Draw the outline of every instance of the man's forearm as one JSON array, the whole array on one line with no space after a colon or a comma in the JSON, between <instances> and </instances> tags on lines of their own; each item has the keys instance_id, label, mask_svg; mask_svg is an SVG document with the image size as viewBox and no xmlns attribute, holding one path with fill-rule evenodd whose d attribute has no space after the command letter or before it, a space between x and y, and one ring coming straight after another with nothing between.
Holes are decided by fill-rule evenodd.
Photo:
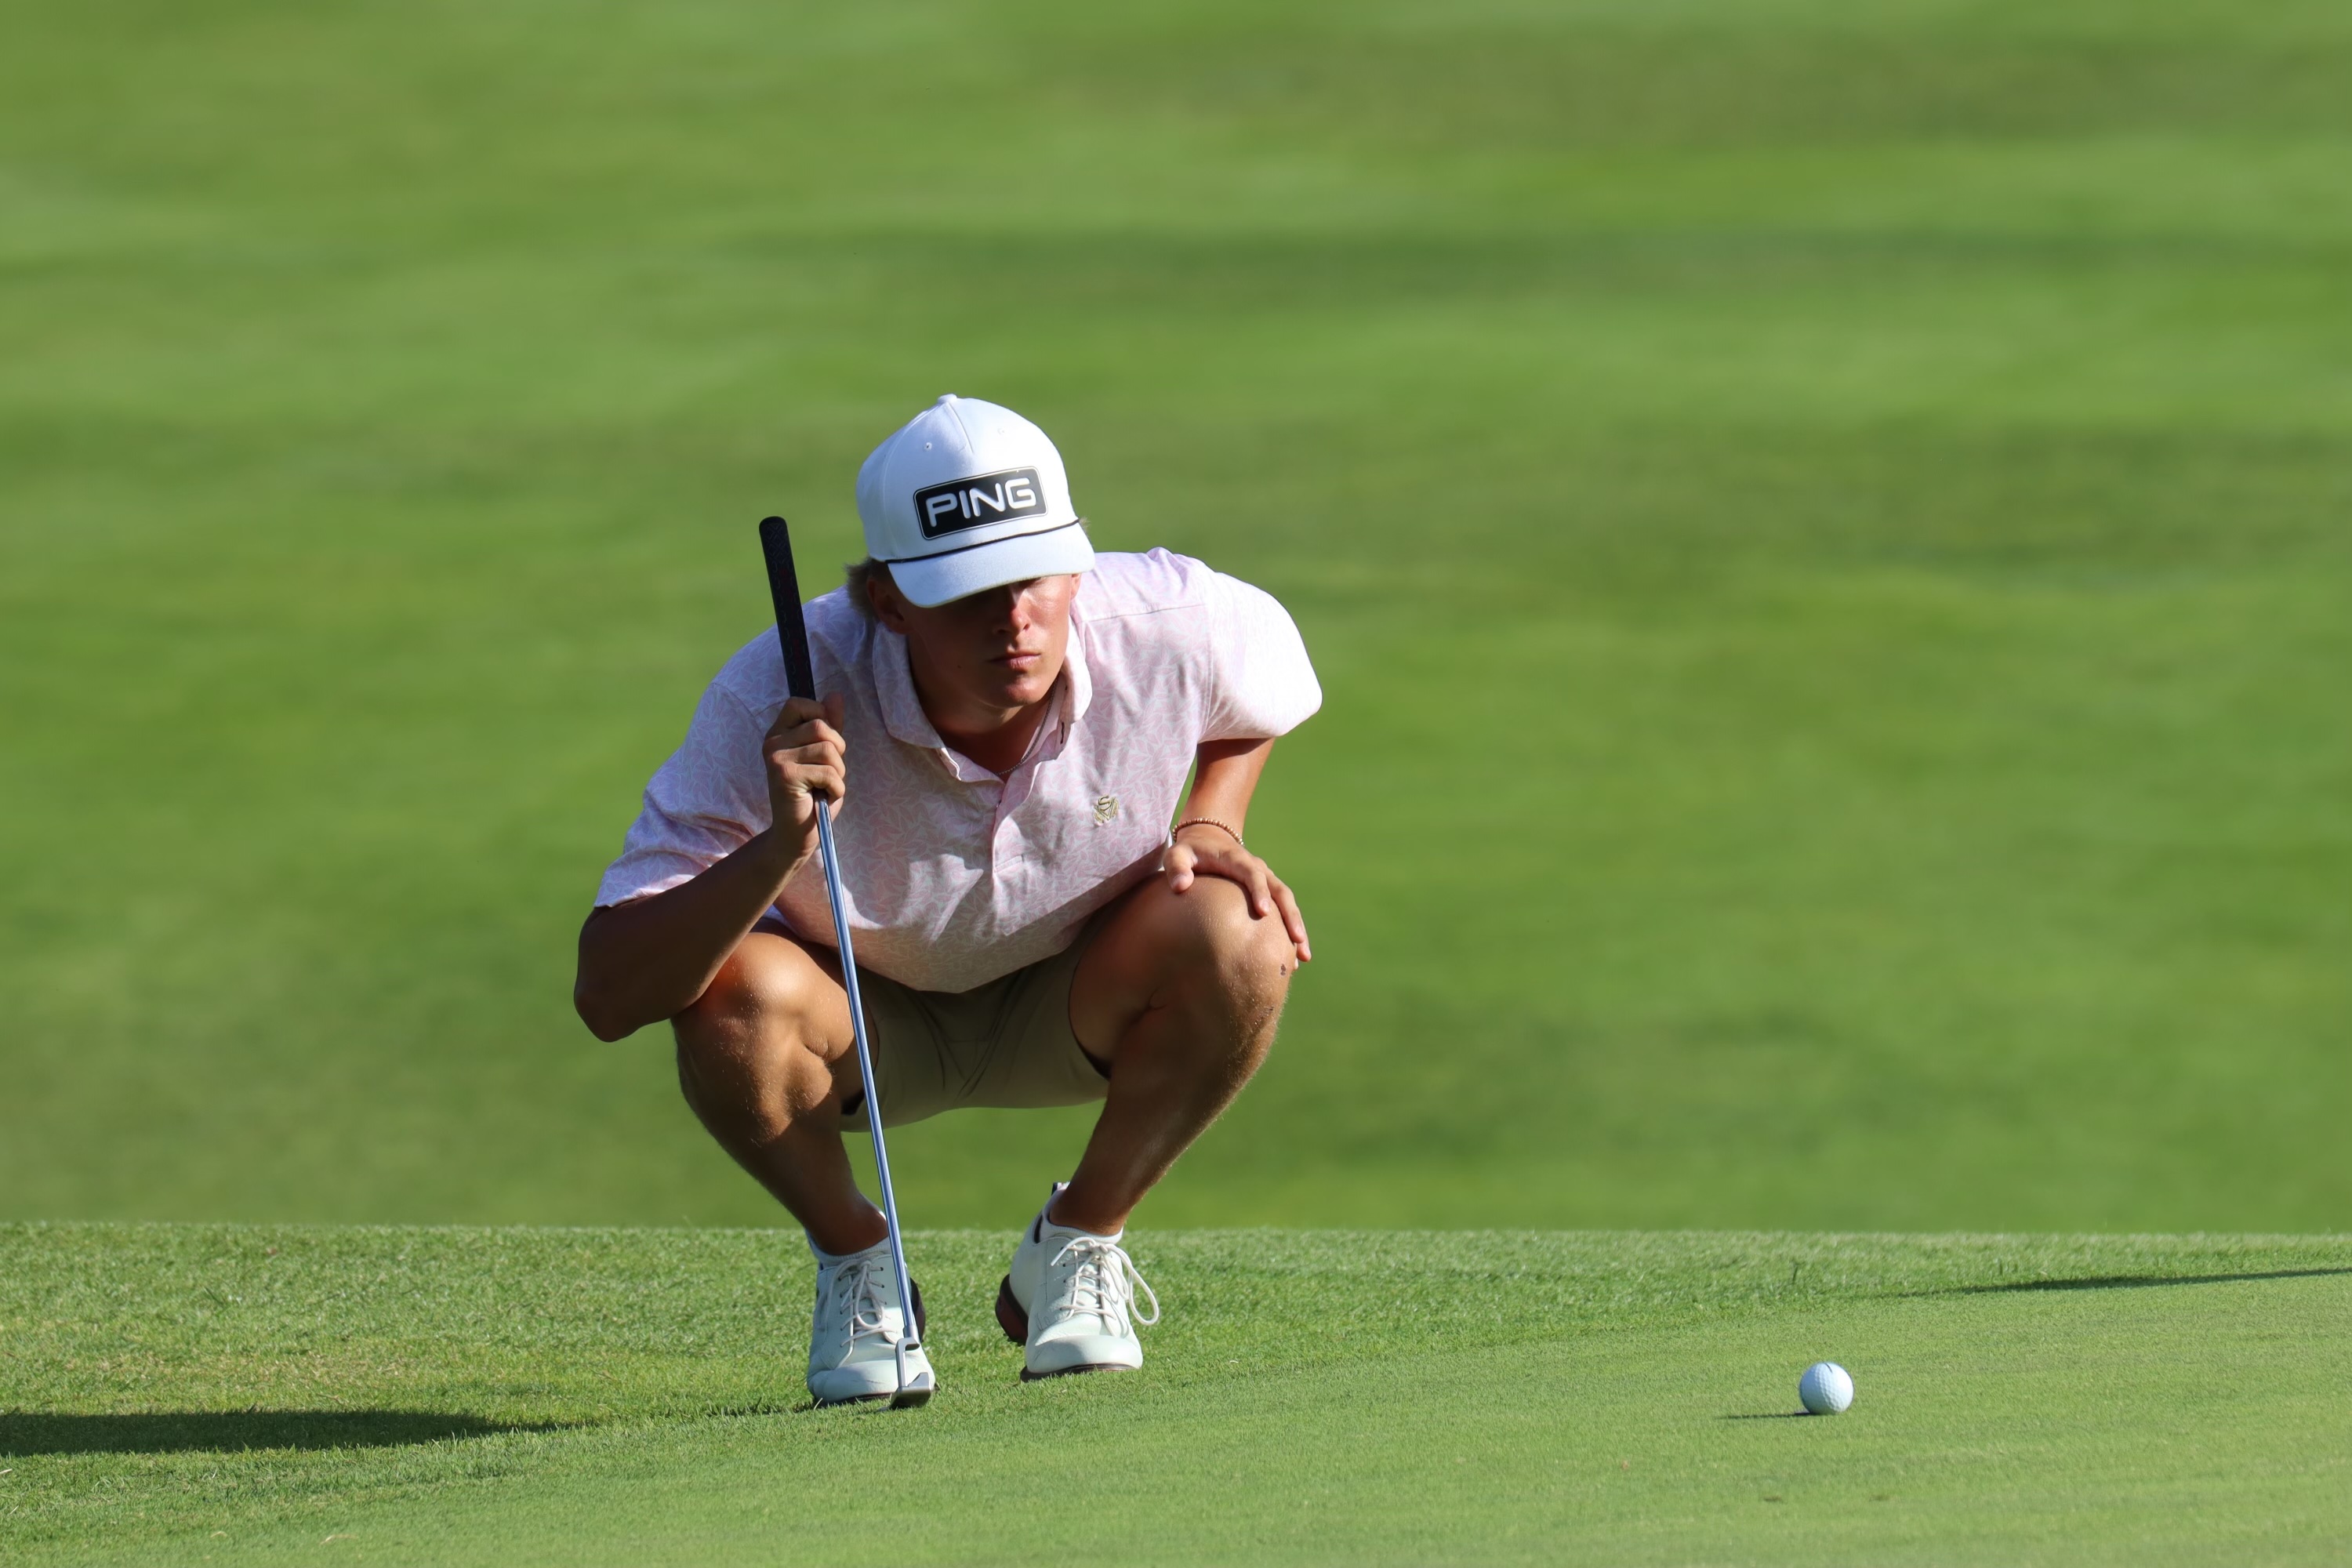
<instances>
[{"instance_id":1,"label":"man's forearm","mask_svg":"<svg viewBox=\"0 0 2352 1568\"><path fill-rule=\"evenodd\" d=\"M1248 808L1275 742L1266 740L1207 742L1198 748L1193 788L1181 811L1178 830L1161 865L1171 889L1181 896L1205 876L1223 879L1244 889L1253 920L1280 916L1302 963L1312 957L1304 919L1289 889L1242 840Z\"/></svg>"},{"instance_id":2,"label":"man's forearm","mask_svg":"<svg viewBox=\"0 0 2352 1568\"><path fill-rule=\"evenodd\" d=\"M1179 818L1204 818L1223 824L1238 837L1244 829L1248 807L1275 742L1271 739L1205 742L1198 748L1192 786Z\"/></svg>"},{"instance_id":3,"label":"man's forearm","mask_svg":"<svg viewBox=\"0 0 2352 1568\"><path fill-rule=\"evenodd\" d=\"M746 933L773 902L799 864L763 832L687 883L647 899L593 911L581 931L574 1001L581 1017L600 1039L617 1040L649 1024L673 1016L698 1000Z\"/></svg>"}]
</instances>

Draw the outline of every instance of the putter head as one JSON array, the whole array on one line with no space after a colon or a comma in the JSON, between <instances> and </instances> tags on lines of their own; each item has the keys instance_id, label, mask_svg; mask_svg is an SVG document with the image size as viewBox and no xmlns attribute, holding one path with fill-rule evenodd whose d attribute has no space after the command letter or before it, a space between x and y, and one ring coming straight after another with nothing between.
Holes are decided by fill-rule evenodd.
<instances>
[{"instance_id":1,"label":"putter head","mask_svg":"<svg viewBox=\"0 0 2352 1568\"><path fill-rule=\"evenodd\" d=\"M895 1346L898 1388L890 1402L891 1409L918 1408L927 1403L936 1389L936 1379L919 1340L901 1338Z\"/></svg>"}]
</instances>

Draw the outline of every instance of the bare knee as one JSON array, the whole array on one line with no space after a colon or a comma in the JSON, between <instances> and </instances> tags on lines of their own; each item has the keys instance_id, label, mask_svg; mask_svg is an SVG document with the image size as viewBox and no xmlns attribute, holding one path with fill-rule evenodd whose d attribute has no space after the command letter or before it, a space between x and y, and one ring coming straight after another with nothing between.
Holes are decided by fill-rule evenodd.
<instances>
[{"instance_id":1,"label":"bare knee","mask_svg":"<svg viewBox=\"0 0 2352 1568\"><path fill-rule=\"evenodd\" d=\"M779 941L747 940L727 959L700 996L673 1020L682 1039L712 1040L746 1030L803 1036L817 1011L818 987L830 982L803 953Z\"/></svg>"},{"instance_id":2,"label":"bare knee","mask_svg":"<svg viewBox=\"0 0 2352 1568\"><path fill-rule=\"evenodd\" d=\"M1203 879L1181 894L1169 894L1166 963L1152 1003L1194 1023L1186 1033L1199 1063L1233 1089L1255 1074L1270 1052L1295 962L1295 952L1279 916L1252 918L1245 891L1231 882Z\"/></svg>"},{"instance_id":3,"label":"bare knee","mask_svg":"<svg viewBox=\"0 0 2352 1568\"><path fill-rule=\"evenodd\" d=\"M1180 894L1156 878L1126 894L1082 961L1071 991L1071 1022L1082 1044L1097 1058L1118 1059L1129 1028L1151 1014L1171 1014L1182 1019L1181 1037L1254 1062L1265 1054L1285 999L1297 955L1279 914L1253 920L1242 888L1223 879L1202 878Z\"/></svg>"},{"instance_id":4,"label":"bare knee","mask_svg":"<svg viewBox=\"0 0 2352 1568\"><path fill-rule=\"evenodd\" d=\"M1296 952L1280 914L1255 915L1250 910L1247 893L1238 885L1218 879L1203 879L1175 899L1188 907L1194 954L1223 974L1257 984L1270 980L1286 984L1295 964Z\"/></svg>"},{"instance_id":5,"label":"bare knee","mask_svg":"<svg viewBox=\"0 0 2352 1568\"><path fill-rule=\"evenodd\" d=\"M1205 877L1181 894L1155 887L1154 935L1160 961L1152 1001L1164 1006L1208 992L1224 1006L1269 1025L1280 1009L1296 961L1295 950L1280 916L1252 917L1245 891L1232 882Z\"/></svg>"},{"instance_id":6,"label":"bare knee","mask_svg":"<svg viewBox=\"0 0 2352 1568\"><path fill-rule=\"evenodd\" d=\"M690 1105L705 1122L748 1118L771 1136L830 1097L832 1091L828 1019L837 984L803 952L782 939L753 936L731 954L699 998L674 1018L681 1087Z\"/></svg>"}]
</instances>

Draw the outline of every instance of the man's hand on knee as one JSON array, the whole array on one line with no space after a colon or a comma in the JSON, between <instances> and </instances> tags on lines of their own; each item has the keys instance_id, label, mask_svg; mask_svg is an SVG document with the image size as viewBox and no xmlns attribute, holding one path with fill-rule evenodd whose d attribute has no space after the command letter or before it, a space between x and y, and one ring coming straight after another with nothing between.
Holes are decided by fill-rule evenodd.
<instances>
[{"instance_id":1,"label":"man's hand on knee","mask_svg":"<svg viewBox=\"0 0 2352 1568\"><path fill-rule=\"evenodd\" d=\"M1217 823L1198 820L1181 825L1165 856L1161 872L1171 891L1181 895L1192 889L1201 877L1213 877L1237 884L1245 894L1247 910L1253 919L1279 918L1299 963L1310 963L1312 955L1307 931L1295 895L1262 858L1248 851L1237 834Z\"/></svg>"}]
</instances>

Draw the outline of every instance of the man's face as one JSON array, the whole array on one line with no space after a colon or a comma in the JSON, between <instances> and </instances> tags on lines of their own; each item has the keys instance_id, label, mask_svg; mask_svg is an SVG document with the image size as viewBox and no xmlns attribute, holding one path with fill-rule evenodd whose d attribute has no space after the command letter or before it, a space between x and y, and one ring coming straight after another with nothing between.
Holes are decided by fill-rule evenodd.
<instances>
[{"instance_id":1,"label":"man's face","mask_svg":"<svg viewBox=\"0 0 2352 1568\"><path fill-rule=\"evenodd\" d=\"M870 579L870 596L878 619L908 640L910 659L924 687L927 702L960 710L1006 710L1028 706L1045 699L1063 668L1069 631L1069 609L1080 579L1076 574L1042 577L992 589L929 609L914 605L898 594L883 572Z\"/></svg>"}]
</instances>

